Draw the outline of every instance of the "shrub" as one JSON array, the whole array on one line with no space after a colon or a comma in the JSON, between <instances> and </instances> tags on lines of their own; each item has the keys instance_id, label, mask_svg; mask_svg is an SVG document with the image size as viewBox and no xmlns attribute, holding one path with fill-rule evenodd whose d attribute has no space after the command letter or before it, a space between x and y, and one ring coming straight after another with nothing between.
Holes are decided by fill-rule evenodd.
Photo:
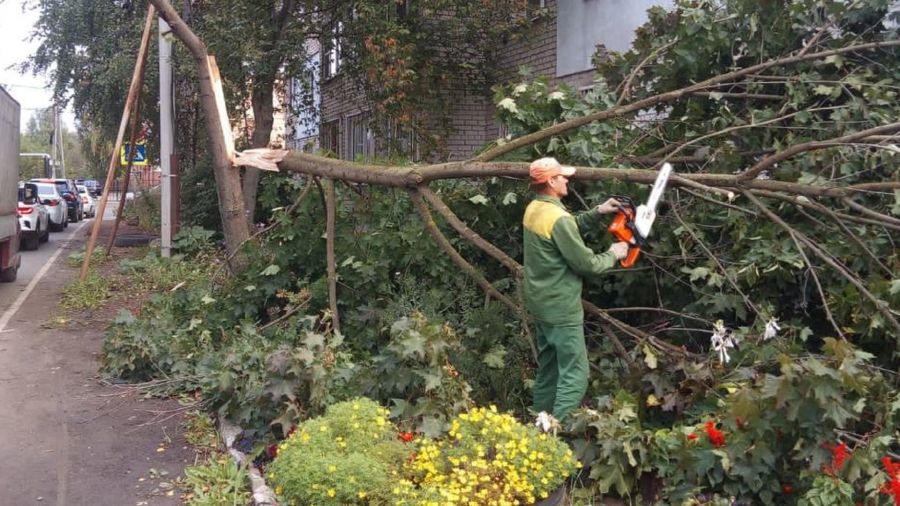
<instances>
[{"instance_id":1,"label":"shrub","mask_svg":"<svg viewBox=\"0 0 900 506\"><path fill-rule=\"evenodd\" d=\"M454 419L447 439L435 441L427 440L420 445L414 459L405 466L406 477L393 489L394 504L401 505L427 504L431 501L447 505L479 505L529 504L546 497L580 466L574 459L572 452L563 441L540 432L536 428L524 426L509 414L499 413L495 406L488 408L477 408Z\"/></svg>"},{"instance_id":2,"label":"shrub","mask_svg":"<svg viewBox=\"0 0 900 506\"><path fill-rule=\"evenodd\" d=\"M369 399L358 398L330 406L324 416L308 420L297 427L294 433L279 445L278 455L269 467L267 474L283 504L292 504L330 506L377 503L388 498L392 477L410 451L405 444L397 439L397 430L388 419L388 411Z\"/></svg>"},{"instance_id":3,"label":"shrub","mask_svg":"<svg viewBox=\"0 0 900 506\"><path fill-rule=\"evenodd\" d=\"M126 203L123 213L123 217L127 223L145 230L154 230L159 229L161 220L161 214L160 193L157 191L143 191L136 194L134 200Z\"/></svg>"}]
</instances>

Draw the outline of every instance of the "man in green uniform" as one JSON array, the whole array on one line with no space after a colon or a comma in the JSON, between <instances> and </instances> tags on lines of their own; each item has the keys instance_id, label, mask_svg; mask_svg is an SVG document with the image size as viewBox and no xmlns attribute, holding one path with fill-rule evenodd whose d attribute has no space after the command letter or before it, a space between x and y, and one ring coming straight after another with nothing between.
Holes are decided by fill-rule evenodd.
<instances>
[{"instance_id":1,"label":"man in green uniform","mask_svg":"<svg viewBox=\"0 0 900 506\"><path fill-rule=\"evenodd\" d=\"M571 215L559 200L568 194L568 177L574 174L575 168L561 165L553 158L540 158L530 165L531 184L537 196L527 207L524 216L524 296L527 309L533 317L538 351L538 369L533 391L534 411L550 413L559 421L580 405L587 388L589 369L584 335L581 299L583 277L601 274L627 255L628 243L615 242L606 253L596 254L585 245L578 230L600 227L601 215L617 212L620 204L612 198L595 208L575 216Z\"/></svg>"}]
</instances>

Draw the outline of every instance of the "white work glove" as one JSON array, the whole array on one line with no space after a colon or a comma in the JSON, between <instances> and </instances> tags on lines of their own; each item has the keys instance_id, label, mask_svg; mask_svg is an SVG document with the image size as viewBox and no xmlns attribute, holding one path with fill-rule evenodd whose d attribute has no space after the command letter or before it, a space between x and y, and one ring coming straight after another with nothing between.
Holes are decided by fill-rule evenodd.
<instances>
[{"instance_id":1,"label":"white work glove","mask_svg":"<svg viewBox=\"0 0 900 506\"><path fill-rule=\"evenodd\" d=\"M537 416L535 424L543 433L551 433L554 437L561 428L561 424L559 422L552 414L542 411Z\"/></svg>"},{"instance_id":2,"label":"white work glove","mask_svg":"<svg viewBox=\"0 0 900 506\"><path fill-rule=\"evenodd\" d=\"M628 254L629 248L629 243L622 241L624 242L617 242L611 245L608 251L613 253L617 260L621 260L625 258Z\"/></svg>"},{"instance_id":3,"label":"white work glove","mask_svg":"<svg viewBox=\"0 0 900 506\"><path fill-rule=\"evenodd\" d=\"M614 198L610 198L604 203L599 205L595 208L599 214L609 214L617 212L621 207L621 203Z\"/></svg>"}]
</instances>

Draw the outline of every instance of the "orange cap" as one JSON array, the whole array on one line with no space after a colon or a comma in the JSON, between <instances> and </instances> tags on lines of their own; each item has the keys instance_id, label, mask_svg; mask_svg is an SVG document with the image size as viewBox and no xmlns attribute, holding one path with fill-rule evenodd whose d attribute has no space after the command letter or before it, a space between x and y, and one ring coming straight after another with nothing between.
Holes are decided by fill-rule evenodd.
<instances>
[{"instance_id":1,"label":"orange cap","mask_svg":"<svg viewBox=\"0 0 900 506\"><path fill-rule=\"evenodd\" d=\"M557 175L570 176L575 173L575 168L570 166L563 166L554 157L546 157L535 160L531 163L529 169L529 174L533 184L540 184L545 183L551 178Z\"/></svg>"}]
</instances>

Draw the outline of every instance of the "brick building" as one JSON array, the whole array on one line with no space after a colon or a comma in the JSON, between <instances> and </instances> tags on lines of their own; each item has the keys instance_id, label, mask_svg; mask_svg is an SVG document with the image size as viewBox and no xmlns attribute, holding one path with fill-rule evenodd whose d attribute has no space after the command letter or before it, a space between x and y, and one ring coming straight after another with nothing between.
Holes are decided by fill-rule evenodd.
<instances>
[{"instance_id":1,"label":"brick building","mask_svg":"<svg viewBox=\"0 0 900 506\"><path fill-rule=\"evenodd\" d=\"M519 68L525 66L531 71L528 77L549 76L553 85L564 83L581 92L589 91L595 78L591 58L600 46L611 51L626 51L630 46L634 32L646 19L646 9L654 5L671 7L673 0L529 0L533 6L547 9L549 15L535 18L525 35L498 48L496 56L498 84L519 80ZM318 140L320 148L333 152L343 159L352 160L376 155L377 146L383 145L369 126L370 118L361 95L340 73L340 39L335 37L327 44L316 47L320 65L310 70L319 86L315 89L319 118ZM468 91L455 101L450 115L451 133L447 141L447 160L468 159L478 148L505 135L495 118L495 106L492 101L490 86L482 90ZM306 130L306 138L316 134ZM318 47L331 48L321 52ZM399 135L393 131L387 135Z\"/></svg>"}]
</instances>

